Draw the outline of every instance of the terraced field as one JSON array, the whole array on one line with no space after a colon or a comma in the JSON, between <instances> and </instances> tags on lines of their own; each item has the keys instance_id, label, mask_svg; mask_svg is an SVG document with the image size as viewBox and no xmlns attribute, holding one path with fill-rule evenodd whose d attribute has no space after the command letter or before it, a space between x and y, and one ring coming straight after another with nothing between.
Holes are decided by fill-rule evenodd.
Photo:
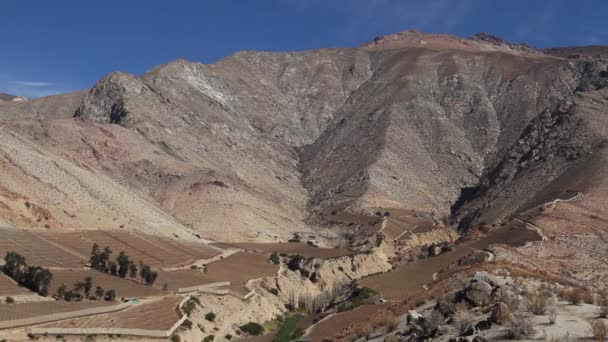
<instances>
[{"instance_id":1,"label":"terraced field","mask_svg":"<svg viewBox=\"0 0 608 342\"><path fill-rule=\"evenodd\" d=\"M417 295L425 291L423 286L429 283L433 280L433 274L449 266L460 258L470 253L474 250L467 246L458 246L453 251L434 257L419 260L412 263L403 264L398 266L392 271L371 276L363 279L359 281L360 285L376 290L387 300L396 302L405 300L409 298Z\"/></svg>"},{"instance_id":2,"label":"terraced field","mask_svg":"<svg viewBox=\"0 0 608 342\"><path fill-rule=\"evenodd\" d=\"M145 297L159 295L162 293L159 289L144 285L131 280L121 278L93 270L53 270L53 277L49 291L50 294L55 294L58 287L64 284L71 290L75 283L83 281L85 277L90 276L93 280L93 288L90 293L93 294L96 286L100 286L104 289L115 289L118 298L125 297Z\"/></svg>"},{"instance_id":3,"label":"terraced field","mask_svg":"<svg viewBox=\"0 0 608 342\"><path fill-rule=\"evenodd\" d=\"M0 274L0 300L4 299L2 297L10 296L27 295L34 295L34 293L23 287L21 287L12 280L4 275Z\"/></svg>"},{"instance_id":4,"label":"terraced field","mask_svg":"<svg viewBox=\"0 0 608 342\"><path fill-rule=\"evenodd\" d=\"M113 256L117 256L120 251L126 251L130 258L136 261L140 260L153 267L174 267L188 264L198 259L207 259L219 254L219 251L205 244L189 243L166 238L120 231L111 231L96 230L61 233L44 233L45 238L74 251L88 259L93 244L97 243L102 249L108 245L113 252Z\"/></svg>"},{"instance_id":5,"label":"terraced field","mask_svg":"<svg viewBox=\"0 0 608 342\"><path fill-rule=\"evenodd\" d=\"M165 271L158 271L158 277L154 285L156 287L160 288L166 283L170 292L179 288L195 286L207 284L213 282L209 279L208 279L202 271L190 269L181 269L183 270Z\"/></svg>"},{"instance_id":6,"label":"terraced field","mask_svg":"<svg viewBox=\"0 0 608 342\"><path fill-rule=\"evenodd\" d=\"M49 267L63 267L70 268L80 267L89 260L81 254L73 252L52 241L46 239L43 235L43 231L4 228L0 230L0 255L4 256L8 252L12 251L17 252L25 257L28 264Z\"/></svg>"},{"instance_id":7,"label":"terraced field","mask_svg":"<svg viewBox=\"0 0 608 342\"><path fill-rule=\"evenodd\" d=\"M177 306L183 298L179 296L172 296L157 300L142 303L118 312L87 317L83 317L45 324L41 327L64 328L124 328L139 329L162 330L168 330L181 318Z\"/></svg>"},{"instance_id":8,"label":"terraced field","mask_svg":"<svg viewBox=\"0 0 608 342\"><path fill-rule=\"evenodd\" d=\"M0 304L0 321L4 321L11 320L29 318L44 315L74 311L84 309L111 305L115 305L116 302L95 301L89 302L74 302L52 301L50 302L39 302L15 304Z\"/></svg>"},{"instance_id":9,"label":"terraced field","mask_svg":"<svg viewBox=\"0 0 608 342\"><path fill-rule=\"evenodd\" d=\"M481 250L486 248L490 245L500 243L512 246L520 246L529 241L535 241L539 239L538 234L532 230L528 229L522 224L512 224L500 228L483 237L476 241L464 243L455 246L451 252L405 264L400 265L390 272L374 275L363 279L358 282L363 286L368 287L377 291L386 299L392 301L402 301L426 291L423 286L430 283L433 279L433 274L440 272L470 253L475 250Z\"/></svg>"},{"instance_id":10,"label":"terraced field","mask_svg":"<svg viewBox=\"0 0 608 342\"><path fill-rule=\"evenodd\" d=\"M279 253L292 254L290 255L298 254L303 256L324 259L335 258L354 254L354 252L347 249L335 248L320 248L307 245L307 244L295 242L289 242L285 243L220 243L215 245L219 247L226 248L235 247L249 251L268 253L276 252Z\"/></svg>"}]
</instances>

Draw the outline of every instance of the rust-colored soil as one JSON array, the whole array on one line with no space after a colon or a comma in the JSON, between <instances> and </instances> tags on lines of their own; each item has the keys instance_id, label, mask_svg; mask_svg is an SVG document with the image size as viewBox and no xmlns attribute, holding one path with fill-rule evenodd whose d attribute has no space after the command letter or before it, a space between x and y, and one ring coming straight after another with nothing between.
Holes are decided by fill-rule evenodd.
<instances>
[{"instance_id":1,"label":"rust-colored soil","mask_svg":"<svg viewBox=\"0 0 608 342\"><path fill-rule=\"evenodd\" d=\"M437 273L447 268L458 260L471 252L475 249L485 249L490 245L499 243L512 246L520 246L524 244L528 241L535 241L539 239L538 234L532 230L525 228L523 224L514 223L491 232L486 236L474 241L463 243L454 247L453 251L436 256L423 259L410 263L400 265L390 272L374 275L360 280L360 285L368 287L377 291L386 299L392 301L402 301L420 294L426 290L422 286L429 284L433 279L433 274Z\"/></svg>"},{"instance_id":2,"label":"rust-colored soil","mask_svg":"<svg viewBox=\"0 0 608 342\"><path fill-rule=\"evenodd\" d=\"M2 321L29 318L43 315L74 311L94 307L113 305L118 304L114 302L97 301L75 302L51 301L53 302L39 302L15 304L0 304L0 321Z\"/></svg>"},{"instance_id":3,"label":"rust-colored soil","mask_svg":"<svg viewBox=\"0 0 608 342\"><path fill-rule=\"evenodd\" d=\"M213 282L206 277L204 273L200 270L186 269L181 270L167 271L158 271L158 277L154 285L155 287L162 288L163 284L167 284L169 290L175 290L182 287L188 287L207 284Z\"/></svg>"},{"instance_id":4,"label":"rust-colored soil","mask_svg":"<svg viewBox=\"0 0 608 342\"><path fill-rule=\"evenodd\" d=\"M208 259L220 253L205 244L187 243L171 239L142 234L137 234L121 231L114 231L96 230L94 231L84 231L61 233L48 233L44 235L49 239L79 253L88 259L90 255L93 244L97 243L101 250L108 245L113 252L112 258L116 257L121 251L125 251L131 260L138 262L140 260L153 267L173 267L187 264L199 259Z\"/></svg>"},{"instance_id":5,"label":"rust-colored soil","mask_svg":"<svg viewBox=\"0 0 608 342\"><path fill-rule=\"evenodd\" d=\"M213 262L207 265L207 271L187 269L172 271L160 271L155 286L162 286L165 282L171 290L181 287L186 287L206 284L208 283L228 281L231 282L231 290L239 294L245 294L248 292L244 286L247 281L251 279L276 276L279 267L269 262L269 254L238 252L224 259Z\"/></svg>"},{"instance_id":6,"label":"rust-colored soil","mask_svg":"<svg viewBox=\"0 0 608 342\"><path fill-rule=\"evenodd\" d=\"M285 243L237 243L225 244L227 243L216 244L216 246L229 248L230 247L236 247L250 251L255 251L269 253L275 252L279 253L292 254L292 255L297 254L307 257L320 258L324 259L333 258L354 254L355 252L346 249L336 248L320 248L307 245L303 243L289 242Z\"/></svg>"},{"instance_id":7,"label":"rust-colored soil","mask_svg":"<svg viewBox=\"0 0 608 342\"><path fill-rule=\"evenodd\" d=\"M181 318L179 313L177 307L182 298L178 296L172 296L157 300L143 303L118 312L106 314L67 320L44 325L44 327L81 328L126 328L139 329L168 330Z\"/></svg>"},{"instance_id":8,"label":"rust-colored soil","mask_svg":"<svg viewBox=\"0 0 608 342\"><path fill-rule=\"evenodd\" d=\"M276 276L278 270L278 266L270 263L268 254L250 253L239 252L219 261L211 263L207 267L208 270L204 277L213 282L222 281L231 281L231 287L236 288L246 283L250 279Z\"/></svg>"},{"instance_id":9,"label":"rust-colored soil","mask_svg":"<svg viewBox=\"0 0 608 342\"><path fill-rule=\"evenodd\" d=\"M117 298L126 297L143 297L160 295L161 291L152 287L144 285L135 281L114 276L93 270L52 270L53 277L49 291L50 294L55 294L58 288L61 284L65 284L68 290L73 288L75 283L84 281L85 277L90 276L93 280L93 287L90 294L93 296L96 286L101 286L104 290L115 289Z\"/></svg>"},{"instance_id":10,"label":"rust-colored soil","mask_svg":"<svg viewBox=\"0 0 608 342\"><path fill-rule=\"evenodd\" d=\"M44 238L41 231L33 231L13 229L0 229L0 254L2 257L8 252L13 251L25 256L27 264L48 267L78 267L83 265L87 260L81 255L66 250Z\"/></svg>"},{"instance_id":11,"label":"rust-colored soil","mask_svg":"<svg viewBox=\"0 0 608 342\"><path fill-rule=\"evenodd\" d=\"M379 304L375 305L364 305L352 310L336 314L316 324L308 336L314 342L321 341L326 337L330 337L339 333L344 329L352 325L368 321L373 314L383 309L388 308L388 304Z\"/></svg>"}]
</instances>

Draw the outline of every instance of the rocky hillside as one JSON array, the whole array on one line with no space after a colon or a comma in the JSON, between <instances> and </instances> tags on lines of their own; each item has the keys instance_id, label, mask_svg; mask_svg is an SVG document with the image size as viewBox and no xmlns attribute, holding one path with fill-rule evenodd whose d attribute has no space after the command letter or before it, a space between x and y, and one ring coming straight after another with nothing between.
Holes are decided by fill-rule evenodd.
<instances>
[{"instance_id":1,"label":"rocky hillside","mask_svg":"<svg viewBox=\"0 0 608 342\"><path fill-rule=\"evenodd\" d=\"M283 53L242 51L210 65L178 60L158 67L138 77L116 71L97 82L88 93L74 93L19 103L1 103L0 110L4 138L0 140L0 221L8 225L29 226L138 229L191 237L195 234L223 240L269 240L289 238L293 232L333 232L320 227L320 214L334 209L366 212L378 207L413 209L446 218L463 229L483 223L498 223L538 201L562 195L561 190L586 192L585 187L570 185L569 180L594 172L589 165L606 146L607 61L601 55L577 53L558 49L540 50L510 43L483 33L469 39L407 31L378 38L357 48L333 49Z\"/></svg>"},{"instance_id":2,"label":"rocky hillside","mask_svg":"<svg viewBox=\"0 0 608 342\"><path fill-rule=\"evenodd\" d=\"M0 92L0 102L15 102L26 101L27 99L27 98L20 96L18 96Z\"/></svg>"}]
</instances>

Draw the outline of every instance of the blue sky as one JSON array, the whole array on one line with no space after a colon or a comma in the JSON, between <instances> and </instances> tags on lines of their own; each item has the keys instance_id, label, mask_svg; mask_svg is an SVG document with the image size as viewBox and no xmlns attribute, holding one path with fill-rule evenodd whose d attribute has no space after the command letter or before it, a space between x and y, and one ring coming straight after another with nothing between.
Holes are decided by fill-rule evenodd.
<instances>
[{"instance_id":1,"label":"blue sky","mask_svg":"<svg viewBox=\"0 0 608 342\"><path fill-rule=\"evenodd\" d=\"M112 0L94 1L72 0L2 1L0 8L0 91L33 97L87 88L113 69L140 74L156 65L178 58L208 63L239 50L289 51L327 47L348 47L358 45L378 35L408 29L468 36L478 32L487 32L515 42L525 42L538 47L599 44L608 44L608 1L604 0L526 0L495 1L491 0L428 0L424 1L390 0L184 0L165 1L147 0Z\"/></svg>"}]
</instances>

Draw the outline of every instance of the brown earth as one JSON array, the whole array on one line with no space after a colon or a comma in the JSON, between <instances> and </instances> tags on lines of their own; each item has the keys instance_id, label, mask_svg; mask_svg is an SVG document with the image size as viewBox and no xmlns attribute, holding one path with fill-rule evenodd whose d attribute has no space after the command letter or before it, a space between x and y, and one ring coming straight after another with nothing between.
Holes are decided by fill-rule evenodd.
<instances>
[{"instance_id":1,"label":"brown earth","mask_svg":"<svg viewBox=\"0 0 608 342\"><path fill-rule=\"evenodd\" d=\"M160 295L162 292L152 287L144 285L134 280L117 277L93 270L52 270L53 278L49 288L49 293L52 295L56 293L58 287L63 284L67 286L67 290L71 290L77 282L82 282L87 277L91 277L93 286L90 293L91 295L95 295L95 290L97 286L101 286L105 290L115 289L116 293L116 298L135 297L139 298Z\"/></svg>"},{"instance_id":2,"label":"brown earth","mask_svg":"<svg viewBox=\"0 0 608 342\"><path fill-rule=\"evenodd\" d=\"M0 304L0 321L21 319L56 313L67 312L79 310L94 307L98 307L111 305L115 305L115 302L96 301L78 302L64 302L52 301L50 302L40 302L16 304Z\"/></svg>"},{"instance_id":3,"label":"brown earth","mask_svg":"<svg viewBox=\"0 0 608 342\"><path fill-rule=\"evenodd\" d=\"M172 296L164 298L145 302L115 313L105 314L87 317L71 319L44 325L42 327L63 328L123 328L161 330L168 330L181 318L177 306L183 298L178 296Z\"/></svg>"},{"instance_id":4,"label":"brown earth","mask_svg":"<svg viewBox=\"0 0 608 342\"><path fill-rule=\"evenodd\" d=\"M293 242L287 242L285 243L225 243L213 244L219 247L227 248L234 247L248 251L270 253L275 252L280 254L299 255L306 257L325 259L334 258L355 254L356 252L341 248L323 248L311 246L303 243Z\"/></svg>"}]
</instances>

